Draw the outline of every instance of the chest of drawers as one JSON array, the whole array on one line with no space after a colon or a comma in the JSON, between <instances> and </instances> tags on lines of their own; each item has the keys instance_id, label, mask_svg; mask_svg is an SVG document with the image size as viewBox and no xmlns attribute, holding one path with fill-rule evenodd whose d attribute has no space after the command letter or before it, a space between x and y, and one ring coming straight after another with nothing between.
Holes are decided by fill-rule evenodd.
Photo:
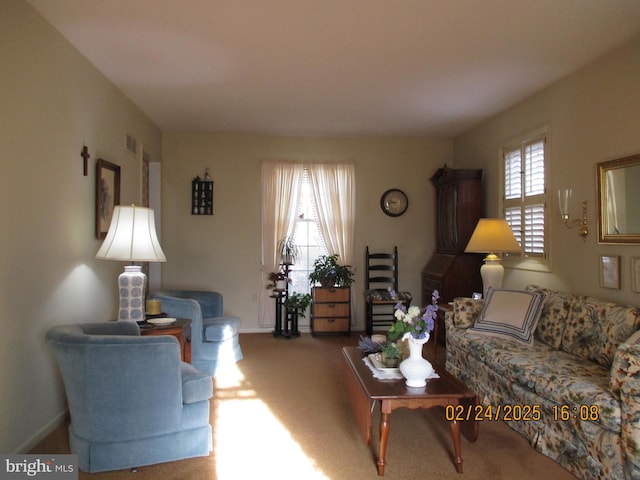
<instances>
[{"instance_id":1,"label":"chest of drawers","mask_svg":"<svg viewBox=\"0 0 640 480\"><path fill-rule=\"evenodd\" d=\"M314 336L317 334L350 334L350 287L313 287L312 294L311 332Z\"/></svg>"}]
</instances>

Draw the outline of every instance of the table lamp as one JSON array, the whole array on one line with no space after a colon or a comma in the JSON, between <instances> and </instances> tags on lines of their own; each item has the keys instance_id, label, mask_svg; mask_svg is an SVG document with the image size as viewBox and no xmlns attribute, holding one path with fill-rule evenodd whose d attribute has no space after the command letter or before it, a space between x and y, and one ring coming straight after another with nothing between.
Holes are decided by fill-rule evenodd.
<instances>
[{"instance_id":1,"label":"table lamp","mask_svg":"<svg viewBox=\"0 0 640 480\"><path fill-rule=\"evenodd\" d=\"M130 261L132 265L127 265L118 280L119 297L118 320L136 321L141 322L145 320L144 314L146 283L146 276L141 270L141 265L134 265L134 262L165 262L166 258L159 243L156 233L154 215L153 210L133 205L131 206L115 206L110 225L104 241L95 258L122 261Z\"/></svg>"},{"instance_id":2,"label":"table lamp","mask_svg":"<svg viewBox=\"0 0 640 480\"><path fill-rule=\"evenodd\" d=\"M504 274L504 267L500 264L500 259L495 252L519 252L521 248L516 239L511 228L504 219L481 218L478 222L465 250L468 253L488 253L488 254L480 271L483 282L483 293L486 298L489 287L497 288L501 288Z\"/></svg>"}]
</instances>

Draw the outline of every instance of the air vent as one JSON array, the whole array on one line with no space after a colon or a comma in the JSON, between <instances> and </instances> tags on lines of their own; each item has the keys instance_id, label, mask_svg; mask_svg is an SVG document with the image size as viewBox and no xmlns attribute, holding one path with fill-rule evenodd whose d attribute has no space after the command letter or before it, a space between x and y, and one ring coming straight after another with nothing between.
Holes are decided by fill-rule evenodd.
<instances>
[{"instance_id":1,"label":"air vent","mask_svg":"<svg viewBox=\"0 0 640 480\"><path fill-rule=\"evenodd\" d=\"M125 147L127 151L135 155L137 154L138 145L138 141L133 137L129 134L126 135L126 140Z\"/></svg>"}]
</instances>

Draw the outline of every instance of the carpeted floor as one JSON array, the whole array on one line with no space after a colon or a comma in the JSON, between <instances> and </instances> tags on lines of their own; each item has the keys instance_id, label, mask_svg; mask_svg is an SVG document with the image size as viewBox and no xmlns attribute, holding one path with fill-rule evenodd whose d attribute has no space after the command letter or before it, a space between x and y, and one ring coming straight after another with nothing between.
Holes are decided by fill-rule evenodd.
<instances>
[{"instance_id":1,"label":"carpeted floor","mask_svg":"<svg viewBox=\"0 0 640 480\"><path fill-rule=\"evenodd\" d=\"M214 450L209 457L192 459L139 468L135 474L128 470L89 475L81 472L79 478L102 480L138 479L235 480L249 478L311 480L316 479L353 480L378 478L375 462L379 408L374 411L374 440L371 446L365 445L352 416L341 381L342 355L340 350L343 345L356 345L359 335L354 333L349 337L311 337L308 333L294 339L273 338L271 334L243 334L240 339L245 357L234 370L216 379L215 395L211 410L211 420L214 431ZM441 410L417 410L399 409L392 413L385 479L427 479L510 480L570 480L576 477L530 447L526 440L501 422L482 422L478 441L472 444L462 437L463 475L458 475L452 462L452 447L449 428ZM66 425L62 425L31 453L68 453Z\"/></svg>"}]
</instances>

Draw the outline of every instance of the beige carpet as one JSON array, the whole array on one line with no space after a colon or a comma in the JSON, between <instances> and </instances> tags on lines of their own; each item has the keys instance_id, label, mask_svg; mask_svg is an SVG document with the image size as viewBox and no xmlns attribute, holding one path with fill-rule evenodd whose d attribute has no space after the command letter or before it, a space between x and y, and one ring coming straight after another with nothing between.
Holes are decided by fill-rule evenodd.
<instances>
[{"instance_id":1,"label":"beige carpet","mask_svg":"<svg viewBox=\"0 0 640 480\"><path fill-rule=\"evenodd\" d=\"M210 418L214 431L214 451L209 457L192 459L139 468L135 474L127 470L90 475L81 472L79 479L139 479L239 480L251 478L305 480L315 479L352 480L378 478L375 463L377 440L370 447L364 444L353 418L341 382L342 358L340 348L344 345L356 345L359 335L354 333L349 337L312 337L306 333L295 339L274 338L269 334L242 334L241 341L245 359L237 364L237 369L216 380L216 390ZM482 422L478 441L473 444L462 438L463 475L458 475L452 462L452 447L449 428L440 410L417 410L399 409L392 413L385 475L386 479L512 479L569 480L575 477L531 448L525 439L501 422ZM52 433L33 453L68 453L65 424ZM377 438L378 408L374 415L374 438Z\"/></svg>"}]
</instances>

